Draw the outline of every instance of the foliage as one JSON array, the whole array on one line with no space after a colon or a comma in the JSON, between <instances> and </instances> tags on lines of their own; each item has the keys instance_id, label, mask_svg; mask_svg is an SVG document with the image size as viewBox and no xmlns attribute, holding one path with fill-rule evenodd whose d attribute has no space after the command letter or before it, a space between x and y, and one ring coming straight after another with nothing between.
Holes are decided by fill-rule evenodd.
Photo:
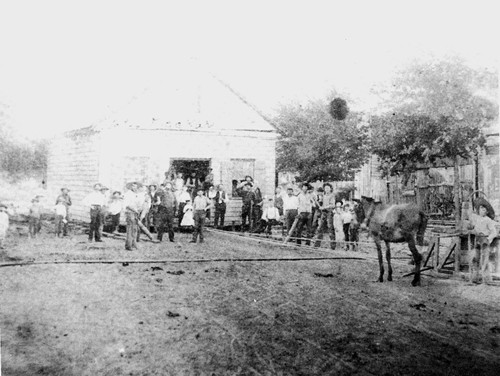
<instances>
[{"instance_id":1,"label":"foliage","mask_svg":"<svg viewBox=\"0 0 500 376\"><path fill-rule=\"evenodd\" d=\"M32 141L20 140L6 124L7 123L0 118L0 173L6 174L11 178L15 180L24 177L43 174L45 172L47 165L48 146L46 141ZM5 116L1 112L0 116Z\"/></svg>"},{"instance_id":2,"label":"foliage","mask_svg":"<svg viewBox=\"0 0 500 376\"><path fill-rule=\"evenodd\" d=\"M394 82L389 104L392 108L391 112L373 118L371 122L372 151L380 157L387 173L397 171L413 171L419 163L432 163L438 158L472 157L485 142L482 130L490 121L498 116L498 108L496 104L478 93L479 86L486 87L494 92L496 83L494 73L476 72L457 59L436 62L417 62L398 74Z\"/></svg>"},{"instance_id":3,"label":"foliage","mask_svg":"<svg viewBox=\"0 0 500 376\"><path fill-rule=\"evenodd\" d=\"M277 163L279 169L298 172L302 180L312 180L337 181L353 179L354 173L366 160L368 153L367 142L368 130L367 126L363 125L358 114L350 113L344 121L335 120L330 116L328 102L320 101L314 101L305 106L293 105L283 106L274 120L280 135L277 150Z\"/></svg>"}]
</instances>

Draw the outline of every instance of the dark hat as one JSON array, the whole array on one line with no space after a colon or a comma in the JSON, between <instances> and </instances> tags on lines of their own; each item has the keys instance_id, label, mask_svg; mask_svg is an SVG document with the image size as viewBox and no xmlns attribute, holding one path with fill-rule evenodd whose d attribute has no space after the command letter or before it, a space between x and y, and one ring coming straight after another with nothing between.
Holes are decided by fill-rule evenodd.
<instances>
[{"instance_id":1,"label":"dark hat","mask_svg":"<svg viewBox=\"0 0 500 376\"><path fill-rule=\"evenodd\" d=\"M70 190L68 188L64 187L60 189L62 190L60 191L67 190L69 193Z\"/></svg>"},{"instance_id":2,"label":"dark hat","mask_svg":"<svg viewBox=\"0 0 500 376\"><path fill-rule=\"evenodd\" d=\"M102 186L100 190L102 191L103 190L109 190L109 188L105 186Z\"/></svg>"}]
</instances>

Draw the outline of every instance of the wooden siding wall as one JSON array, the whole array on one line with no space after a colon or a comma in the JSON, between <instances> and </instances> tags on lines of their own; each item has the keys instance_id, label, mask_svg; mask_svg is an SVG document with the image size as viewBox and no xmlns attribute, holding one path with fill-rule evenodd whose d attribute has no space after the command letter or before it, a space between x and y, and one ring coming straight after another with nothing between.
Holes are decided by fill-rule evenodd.
<instances>
[{"instance_id":1,"label":"wooden siding wall","mask_svg":"<svg viewBox=\"0 0 500 376\"><path fill-rule=\"evenodd\" d=\"M47 201L51 205L55 204L56 197L60 194L60 190L63 186L69 188L73 203L70 212L71 217L75 219L88 221L89 217L88 210L83 205L83 198L91 191L94 184L98 182L99 172L99 152L100 138L98 133L90 132L77 132L79 131L52 140L49 150L47 176Z\"/></svg>"}]
</instances>

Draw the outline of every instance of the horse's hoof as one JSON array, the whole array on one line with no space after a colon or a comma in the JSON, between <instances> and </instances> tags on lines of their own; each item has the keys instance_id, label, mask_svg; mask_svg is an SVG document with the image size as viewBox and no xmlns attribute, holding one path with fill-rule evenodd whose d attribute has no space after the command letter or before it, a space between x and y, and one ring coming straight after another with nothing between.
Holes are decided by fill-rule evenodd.
<instances>
[{"instance_id":1,"label":"horse's hoof","mask_svg":"<svg viewBox=\"0 0 500 376\"><path fill-rule=\"evenodd\" d=\"M414 281L416 280L412 281L412 286L421 286L420 280L416 281Z\"/></svg>"},{"instance_id":2,"label":"horse's hoof","mask_svg":"<svg viewBox=\"0 0 500 376\"><path fill-rule=\"evenodd\" d=\"M392 281L392 279L393 281L392 276L390 276L386 279L389 281Z\"/></svg>"},{"instance_id":3,"label":"horse's hoof","mask_svg":"<svg viewBox=\"0 0 500 376\"><path fill-rule=\"evenodd\" d=\"M380 278L376 281L382 283L383 282L383 278Z\"/></svg>"}]
</instances>

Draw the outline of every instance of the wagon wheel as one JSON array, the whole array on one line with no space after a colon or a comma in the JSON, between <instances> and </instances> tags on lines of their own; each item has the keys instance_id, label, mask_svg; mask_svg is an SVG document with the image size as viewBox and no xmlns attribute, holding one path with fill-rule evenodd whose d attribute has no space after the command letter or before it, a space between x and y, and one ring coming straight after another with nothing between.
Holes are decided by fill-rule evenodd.
<instances>
[{"instance_id":1,"label":"wagon wheel","mask_svg":"<svg viewBox=\"0 0 500 376\"><path fill-rule=\"evenodd\" d=\"M476 209L481 205L485 207L487 211L487 216L494 220L495 216L495 212L493 208L490 203L486 200L486 194L479 190L475 190L477 191L472 192L467 199L472 205L473 209ZM485 197L479 197L479 194L481 194ZM474 199L474 195L478 196Z\"/></svg>"}]
</instances>

